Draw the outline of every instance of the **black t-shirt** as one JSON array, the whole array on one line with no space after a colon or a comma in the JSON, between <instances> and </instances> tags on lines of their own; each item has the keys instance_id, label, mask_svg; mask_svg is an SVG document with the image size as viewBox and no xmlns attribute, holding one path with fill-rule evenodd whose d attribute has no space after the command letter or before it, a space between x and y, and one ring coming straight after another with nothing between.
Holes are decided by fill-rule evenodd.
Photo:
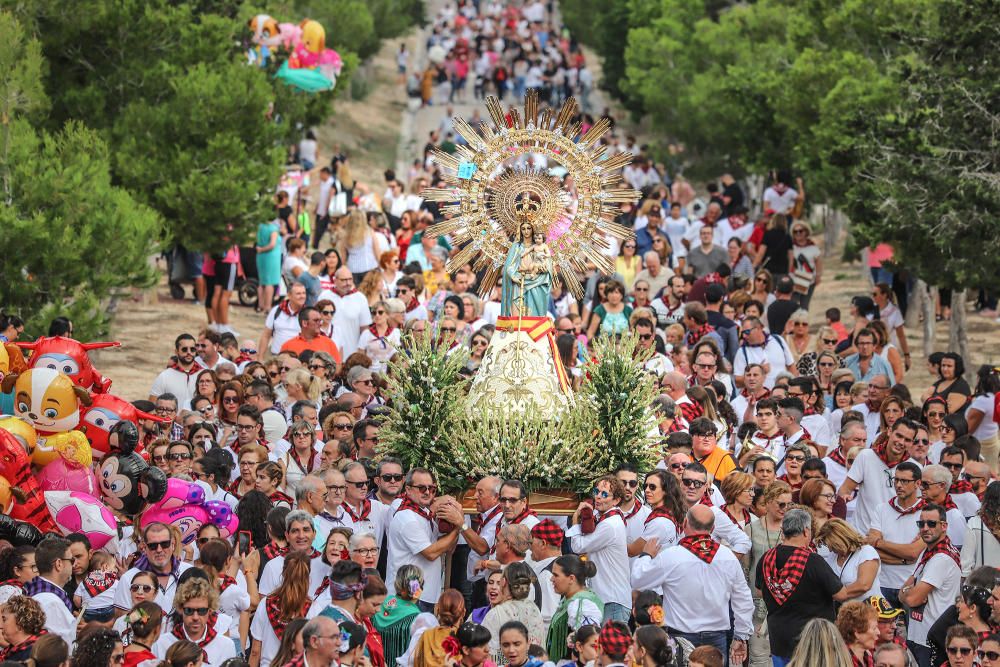
<instances>
[{"instance_id":1,"label":"black t-shirt","mask_svg":"<svg viewBox=\"0 0 1000 667\"><path fill-rule=\"evenodd\" d=\"M745 199L742 189L735 182L724 187L722 193L722 197L729 197L730 201L728 205L724 206L723 214L728 217L735 209L744 205Z\"/></svg>"},{"instance_id":2,"label":"black t-shirt","mask_svg":"<svg viewBox=\"0 0 1000 667\"><path fill-rule=\"evenodd\" d=\"M774 334L783 335L786 324L793 313L797 311L800 307L796 301L792 300L777 299L767 309L766 315L768 324L769 331Z\"/></svg>"},{"instance_id":3,"label":"black t-shirt","mask_svg":"<svg viewBox=\"0 0 1000 667\"><path fill-rule=\"evenodd\" d=\"M764 582L763 571L764 558L758 562L755 574L756 585L761 591L768 613L767 619L771 654L787 659L792 655L803 627L810 620L818 617L834 622L836 617L833 597L844 585L823 558L815 553L811 553L801 581L783 605L778 605ZM791 546L779 545L777 549L776 567L780 570L795 549Z\"/></svg>"},{"instance_id":4,"label":"black t-shirt","mask_svg":"<svg viewBox=\"0 0 1000 667\"><path fill-rule=\"evenodd\" d=\"M765 232L761 242L766 248L763 265L768 271L775 275L780 275L789 273L788 253L792 246L791 238L787 232L779 229L772 229Z\"/></svg>"}]
</instances>

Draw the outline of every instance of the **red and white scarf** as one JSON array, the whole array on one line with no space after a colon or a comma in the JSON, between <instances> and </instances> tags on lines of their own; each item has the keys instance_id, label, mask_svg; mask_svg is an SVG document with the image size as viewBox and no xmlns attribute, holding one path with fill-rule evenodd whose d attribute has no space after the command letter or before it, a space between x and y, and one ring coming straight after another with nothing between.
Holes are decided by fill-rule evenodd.
<instances>
[{"instance_id":1,"label":"red and white scarf","mask_svg":"<svg viewBox=\"0 0 1000 667\"><path fill-rule=\"evenodd\" d=\"M710 535L704 534L686 536L680 540L679 544L704 562L710 565L719 549L719 543L711 539Z\"/></svg>"}]
</instances>

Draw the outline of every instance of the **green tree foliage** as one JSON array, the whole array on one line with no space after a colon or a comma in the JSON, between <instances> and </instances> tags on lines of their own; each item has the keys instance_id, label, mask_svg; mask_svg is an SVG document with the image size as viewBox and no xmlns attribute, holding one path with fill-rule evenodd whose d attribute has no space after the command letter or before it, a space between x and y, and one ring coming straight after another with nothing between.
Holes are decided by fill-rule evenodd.
<instances>
[{"instance_id":1,"label":"green tree foliage","mask_svg":"<svg viewBox=\"0 0 1000 667\"><path fill-rule=\"evenodd\" d=\"M41 75L45 67L38 41L27 39L19 23L8 13L0 12L0 28L7 38L0 50L0 101L3 105L0 157L4 194L0 207L0 245L5 251L0 266L0 301L8 311L25 314L30 335L44 332L47 321L56 313L70 316L80 337L88 338L107 330L106 298L122 288L150 283L154 276L147 260L160 231L160 220L155 212L136 203L128 192L111 184L109 149L97 132L73 122L56 132L37 131L31 121L40 121L49 103L41 87Z\"/></svg>"},{"instance_id":2,"label":"green tree foliage","mask_svg":"<svg viewBox=\"0 0 1000 667\"><path fill-rule=\"evenodd\" d=\"M894 244L898 261L939 286L961 288L992 284L1000 272L1000 142L996 141L1000 123L1000 63L988 55L1000 37L1000 23L983 19L995 11L995 4L981 0L945 0L938 5L936 26L922 34L906 34L901 38L913 47L912 55L896 64L895 73L905 93L899 104L870 122L866 133L859 139L860 174L849 194L850 211L863 237L870 241L883 240Z\"/></svg>"}]
</instances>

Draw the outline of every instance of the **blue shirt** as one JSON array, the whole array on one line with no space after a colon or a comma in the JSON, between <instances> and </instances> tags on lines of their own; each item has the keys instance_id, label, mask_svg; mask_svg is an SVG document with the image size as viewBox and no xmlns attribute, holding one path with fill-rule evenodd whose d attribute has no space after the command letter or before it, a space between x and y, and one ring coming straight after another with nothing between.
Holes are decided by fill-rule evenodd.
<instances>
[{"instance_id":1,"label":"blue shirt","mask_svg":"<svg viewBox=\"0 0 1000 667\"><path fill-rule=\"evenodd\" d=\"M872 378L878 375L885 375L889 380L890 386L896 384L893 370L890 364L878 354L874 354L869 365L869 370L867 374L862 375L859 360L859 354L856 353L849 356L845 359L845 367L851 370L854 374L858 381L870 382Z\"/></svg>"}]
</instances>

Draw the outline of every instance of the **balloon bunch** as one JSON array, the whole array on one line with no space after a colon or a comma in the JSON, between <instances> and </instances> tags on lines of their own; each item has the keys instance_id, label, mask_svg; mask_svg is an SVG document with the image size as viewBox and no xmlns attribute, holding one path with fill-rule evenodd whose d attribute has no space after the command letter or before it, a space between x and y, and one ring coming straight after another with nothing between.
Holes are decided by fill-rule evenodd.
<instances>
[{"instance_id":1,"label":"balloon bunch","mask_svg":"<svg viewBox=\"0 0 1000 667\"><path fill-rule=\"evenodd\" d=\"M194 540L199 529L206 523L211 523L219 529L221 537L228 538L236 534L239 521L231 507L224 501L205 501L205 490L200 485L171 477L167 482L167 491L163 498L143 512L139 523L142 528L151 523L158 522L175 526L180 530L183 543L188 544Z\"/></svg>"}]
</instances>

